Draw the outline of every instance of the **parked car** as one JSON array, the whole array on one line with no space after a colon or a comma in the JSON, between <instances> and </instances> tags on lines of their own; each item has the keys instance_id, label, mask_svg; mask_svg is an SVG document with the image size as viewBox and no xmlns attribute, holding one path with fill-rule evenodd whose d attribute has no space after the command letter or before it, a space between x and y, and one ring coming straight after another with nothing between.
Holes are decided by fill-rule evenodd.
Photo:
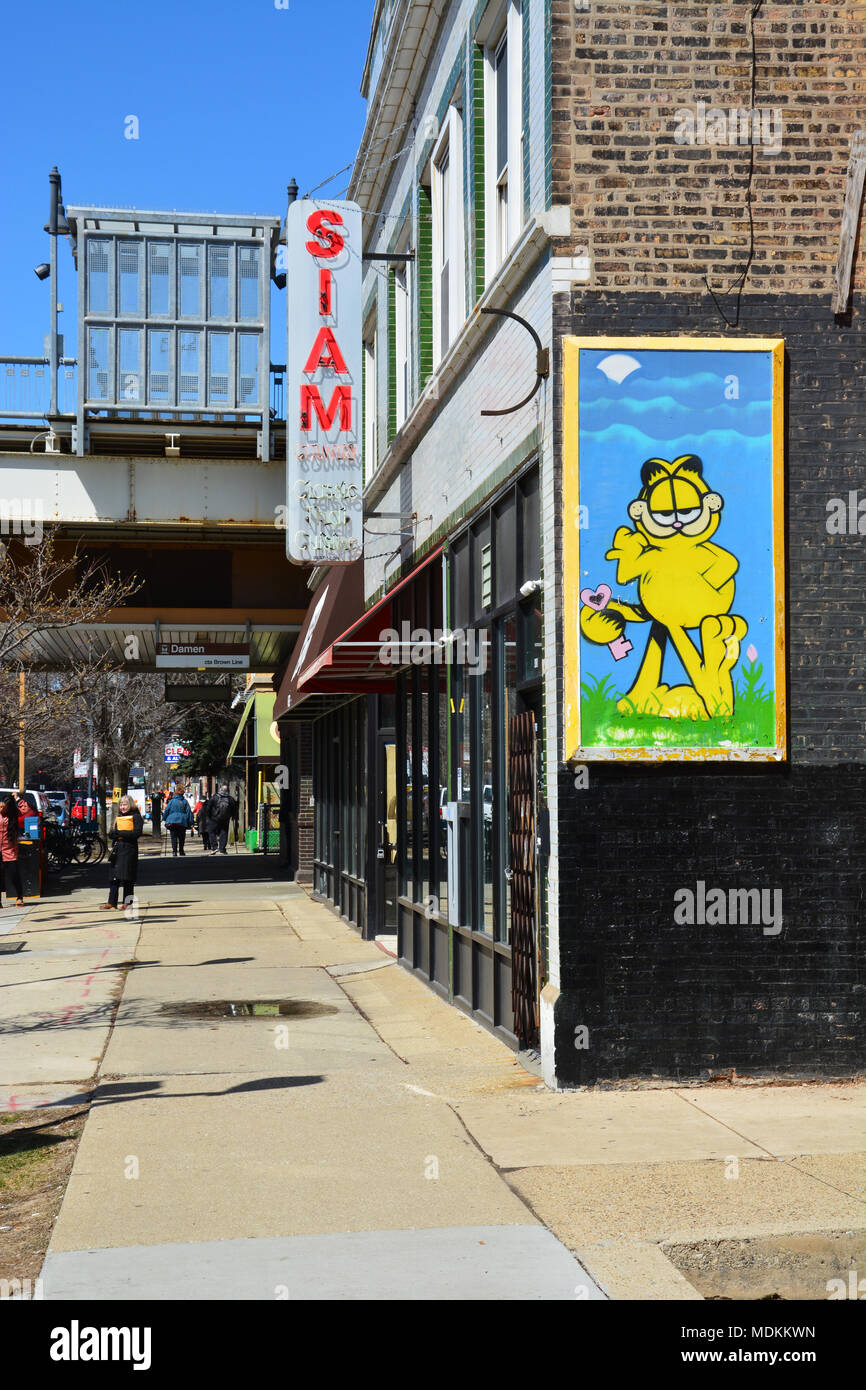
<instances>
[{"instance_id":1,"label":"parked car","mask_svg":"<svg viewBox=\"0 0 866 1390\"><path fill-rule=\"evenodd\" d=\"M28 800L37 814L45 815L49 808L46 793L33 790L26 790L24 794L26 800ZM9 794L17 798L21 795L17 789L9 788L0 788L0 799L5 799Z\"/></svg>"},{"instance_id":2,"label":"parked car","mask_svg":"<svg viewBox=\"0 0 866 1390\"><path fill-rule=\"evenodd\" d=\"M44 795L47 802L47 814L55 818L59 826L65 825L69 819L70 805L67 793L60 791L47 791Z\"/></svg>"}]
</instances>

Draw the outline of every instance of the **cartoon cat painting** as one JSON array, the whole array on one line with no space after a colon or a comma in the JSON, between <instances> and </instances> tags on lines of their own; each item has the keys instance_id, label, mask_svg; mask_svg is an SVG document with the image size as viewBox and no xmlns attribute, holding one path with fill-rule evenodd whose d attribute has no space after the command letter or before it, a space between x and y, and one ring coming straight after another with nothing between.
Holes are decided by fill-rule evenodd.
<instances>
[{"instance_id":1,"label":"cartoon cat painting","mask_svg":"<svg viewBox=\"0 0 866 1390\"><path fill-rule=\"evenodd\" d=\"M621 639L627 624L649 622L650 630L642 661L631 687L616 705L621 714L650 714L673 718L705 719L733 714L735 697L731 672L739 657L740 644L748 629L745 619L732 613L739 559L712 541L720 525L724 499L704 482L702 459L690 453L671 460L650 458L640 468L641 490L626 510L635 527L619 526L605 558L617 562L616 580L623 584L638 580L638 603L611 597L609 587L601 585L596 593L583 592L579 626L584 637L595 644L612 644ZM661 681L667 642L671 643L691 683L670 687Z\"/></svg>"}]
</instances>

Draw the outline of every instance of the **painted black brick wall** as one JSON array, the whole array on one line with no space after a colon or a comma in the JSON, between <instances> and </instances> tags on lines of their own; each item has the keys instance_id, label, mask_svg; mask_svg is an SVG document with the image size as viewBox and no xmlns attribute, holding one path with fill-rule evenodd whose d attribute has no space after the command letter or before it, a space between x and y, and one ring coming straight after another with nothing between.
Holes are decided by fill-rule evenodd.
<instances>
[{"instance_id":1,"label":"painted black brick wall","mask_svg":"<svg viewBox=\"0 0 866 1390\"><path fill-rule=\"evenodd\" d=\"M864 886L866 879L866 778L863 766L834 767L660 766L591 765L588 789L577 791L567 772L560 779L560 887L561 994L556 1011L557 1073L562 1081L581 1084L643 1076L692 1079L732 1068L740 1075L851 1075L866 1061L863 1021ZM674 921L676 889L695 888L699 879L709 888L781 888L783 923L779 936L765 935L760 925L677 925ZM575 1024L589 1027L589 1049L575 1048Z\"/></svg>"},{"instance_id":2,"label":"painted black brick wall","mask_svg":"<svg viewBox=\"0 0 866 1390\"><path fill-rule=\"evenodd\" d=\"M743 296L738 330L725 330L707 296L610 295L577 291L554 300L556 460L561 459L561 335L609 335L780 336L786 343L786 490L789 765L590 765L588 790L577 791L566 768L559 773L559 916L561 995L556 1006L556 1066L561 1083L581 1084L651 1076L692 1081L733 1067L739 1075L846 1076L863 1069L866 1051L862 1019L864 885L866 881L866 535L827 535L827 500L855 491L866 499L866 321L856 309L847 321L834 320L827 300L795 296ZM780 937L764 936L760 926L676 926L673 893L700 880L709 887L782 889L785 922ZM574 1048L575 1026L589 1027L589 1049Z\"/></svg>"}]
</instances>

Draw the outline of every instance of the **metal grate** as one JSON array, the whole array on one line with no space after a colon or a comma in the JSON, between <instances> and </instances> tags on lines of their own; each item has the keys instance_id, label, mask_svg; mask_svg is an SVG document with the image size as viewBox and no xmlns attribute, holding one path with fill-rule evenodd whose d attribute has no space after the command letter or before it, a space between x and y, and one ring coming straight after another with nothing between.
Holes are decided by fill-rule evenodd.
<instances>
[{"instance_id":1,"label":"metal grate","mask_svg":"<svg viewBox=\"0 0 866 1390\"><path fill-rule=\"evenodd\" d=\"M510 862L513 875L511 899L512 925L512 1001L515 1035L524 1047L537 1047L539 1034L537 936L536 813L536 732L534 715L528 711L509 720L509 818Z\"/></svg>"}]
</instances>

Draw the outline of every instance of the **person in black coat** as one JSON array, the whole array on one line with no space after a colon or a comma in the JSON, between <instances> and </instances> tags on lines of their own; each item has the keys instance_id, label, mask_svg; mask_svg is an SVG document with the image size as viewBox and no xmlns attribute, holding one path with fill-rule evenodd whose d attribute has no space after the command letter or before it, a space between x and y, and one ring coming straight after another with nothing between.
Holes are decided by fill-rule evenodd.
<instances>
[{"instance_id":1,"label":"person in black coat","mask_svg":"<svg viewBox=\"0 0 866 1390\"><path fill-rule=\"evenodd\" d=\"M103 910L118 908L118 896L122 888L124 905L133 897L138 861L138 841L143 829L142 817L135 803L125 795L119 803L115 823L108 837L113 841L111 878L108 902L101 905Z\"/></svg>"}]
</instances>

